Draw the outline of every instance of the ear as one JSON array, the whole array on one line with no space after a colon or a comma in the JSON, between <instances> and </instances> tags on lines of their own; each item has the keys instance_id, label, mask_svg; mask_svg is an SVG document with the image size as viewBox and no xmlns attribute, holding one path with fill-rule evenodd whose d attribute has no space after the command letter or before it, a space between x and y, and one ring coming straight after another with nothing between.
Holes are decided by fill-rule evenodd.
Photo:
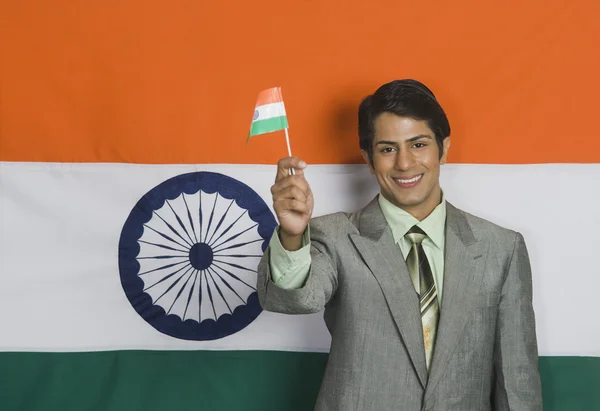
<instances>
[{"instance_id":1,"label":"ear","mask_svg":"<svg viewBox=\"0 0 600 411\"><path fill-rule=\"evenodd\" d=\"M440 164L446 164L447 160L448 153L451 143L450 137L446 137L443 141L443 143L442 147L443 151L442 155L440 159Z\"/></svg>"},{"instance_id":2,"label":"ear","mask_svg":"<svg viewBox=\"0 0 600 411\"><path fill-rule=\"evenodd\" d=\"M361 154L364 160L367 164L369 167L371 174L374 174L375 172L369 159L369 157L367 151L363 150L361 150Z\"/></svg>"}]
</instances>

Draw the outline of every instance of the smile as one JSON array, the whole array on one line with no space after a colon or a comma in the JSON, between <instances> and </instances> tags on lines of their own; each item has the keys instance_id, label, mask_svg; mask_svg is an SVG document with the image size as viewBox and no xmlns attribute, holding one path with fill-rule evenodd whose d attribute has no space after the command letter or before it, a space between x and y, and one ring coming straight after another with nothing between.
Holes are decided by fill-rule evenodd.
<instances>
[{"instance_id":1,"label":"smile","mask_svg":"<svg viewBox=\"0 0 600 411\"><path fill-rule=\"evenodd\" d=\"M423 174L421 174L409 179L393 179L397 182L402 185L410 185L419 181L423 176Z\"/></svg>"}]
</instances>

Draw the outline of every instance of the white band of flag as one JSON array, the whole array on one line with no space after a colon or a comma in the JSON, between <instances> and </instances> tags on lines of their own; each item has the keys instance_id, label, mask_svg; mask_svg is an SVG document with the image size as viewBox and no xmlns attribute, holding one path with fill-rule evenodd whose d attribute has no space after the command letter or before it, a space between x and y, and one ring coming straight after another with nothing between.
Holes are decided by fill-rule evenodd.
<instances>
[{"instance_id":1,"label":"white band of flag","mask_svg":"<svg viewBox=\"0 0 600 411\"><path fill-rule=\"evenodd\" d=\"M138 200L154 187L175 176L196 171L208 171L225 174L248 185L270 206L270 188L275 170L274 166L246 165L134 165L112 164L0 163L0 312L5 312L0 350L31 351L84 351L126 349L197 349L327 351L330 340L321 315L289 316L263 312L246 328L225 338L212 341L183 341L160 333L140 318L126 298L119 277L118 256L120 232L128 215ZM600 355L600 332L590 324L588 317L575 315L564 307L577 307L577 312L596 312L596 294L600 284L594 257L597 253L596 233L589 228L598 226L600 203L595 187L600 176L600 165L453 165L443 167L441 181L447 199L458 207L523 233L531 256L538 341L541 355ZM306 176L315 195L315 216L333 212L358 210L378 193L378 185L365 166L324 165L307 167ZM212 226L218 223L221 208L231 203L219 199ZM573 198L577 199L577 212L565 217L565 211L573 207ZM165 205L165 214L178 204L175 199ZM555 233L568 233L577 242L571 242ZM188 207L196 207L187 196ZM212 196L206 199L212 208ZM566 281L574 275L578 281Z\"/></svg>"}]
</instances>

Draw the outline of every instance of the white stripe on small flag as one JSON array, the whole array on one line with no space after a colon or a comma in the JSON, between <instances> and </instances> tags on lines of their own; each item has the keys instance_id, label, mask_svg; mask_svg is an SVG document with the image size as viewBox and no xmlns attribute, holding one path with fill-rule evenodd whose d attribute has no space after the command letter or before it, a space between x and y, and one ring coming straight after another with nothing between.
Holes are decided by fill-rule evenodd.
<instances>
[{"instance_id":1,"label":"white stripe on small flag","mask_svg":"<svg viewBox=\"0 0 600 411\"><path fill-rule=\"evenodd\" d=\"M259 121L277 117L286 116L285 106L283 102L279 102L277 103L273 103L260 106L256 107L254 116L253 117L253 121Z\"/></svg>"}]
</instances>

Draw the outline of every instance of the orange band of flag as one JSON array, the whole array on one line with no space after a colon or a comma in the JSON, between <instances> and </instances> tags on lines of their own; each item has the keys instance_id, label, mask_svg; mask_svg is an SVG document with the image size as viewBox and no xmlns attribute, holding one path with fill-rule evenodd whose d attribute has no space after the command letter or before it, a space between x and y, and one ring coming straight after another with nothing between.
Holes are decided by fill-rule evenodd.
<instances>
[{"instance_id":1,"label":"orange band of flag","mask_svg":"<svg viewBox=\"0 0 600 411\"><path fill-rule=\"evenodd\" d=\"M293 128L294 153L310 163L358 163L357 108L362 98L387 81L399 78L418 78L433 90L449 116L453 132L449 161L457 163L493 163L600 162L600 132L594 125L600 92L600 60L591 57L600 37L600 4L595 0L579 1L571 7L551 7L543 0L497 3L463 0L436 5L435 13L427 2L385 1L372 8L359 3L318 2L284 3L265 0L258 9L254 2L240 2L232 14L222 2L172 2L166 14L164 2L134 0L126 2L80 2L75 13L70 1L47 2L4 2L0 3L0 161L34 161L165 163L273 163L287 154L284 136L245 142L258 91L277 84L284 90L286 110ZM360 23L388 21L391 15L403 17L400 33L394 25ZM398 37L410 37L410 41L399 42Z\"/></svg>"}]
</instances>

